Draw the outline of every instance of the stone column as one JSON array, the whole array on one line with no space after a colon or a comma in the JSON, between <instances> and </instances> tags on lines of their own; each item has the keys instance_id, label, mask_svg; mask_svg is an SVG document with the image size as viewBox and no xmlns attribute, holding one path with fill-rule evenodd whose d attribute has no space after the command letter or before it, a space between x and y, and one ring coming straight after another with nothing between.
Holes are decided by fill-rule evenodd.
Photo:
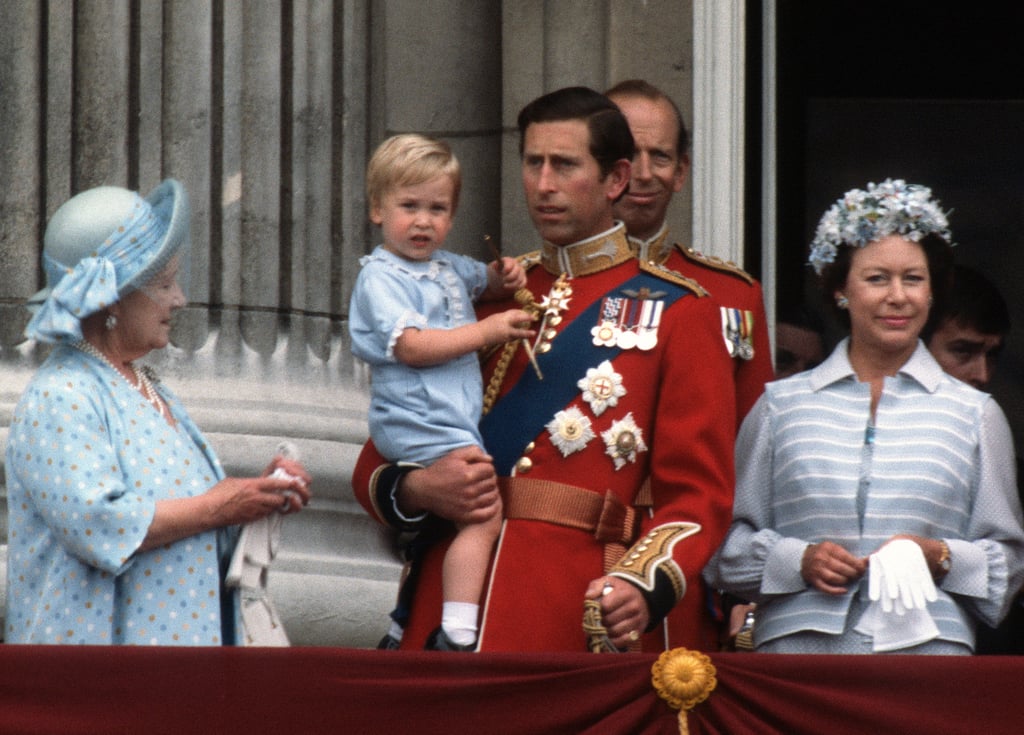
<instances>
[{"instance_id":1,"label":"stone column","mask_svg":"<svg viewBox=\"0 0 1024 735\"><path fill-rule=\"evenodd\" d=\"M624 79L643 78L667 92L679 106L686 122L692 127L694 105L692 80L693 58L692 20L694 7L690 0L609 0L600 3L589 0L507 0L502 3L503 25L503 87L502 114L504 134L502 144L502 219L504 240L517 252L527 252L538 247L536 235L522 202L516 118L520 109L537 96L564 86L586 85L601 91ZM670 230L680 240L689 242L691 229L690 185L676 197L668 216Z\"/></svg>"},{"instance_id":2,"label":"stone column","mask_svg":"<svg viewBox=\"0 0 1024 735\"><path fill-rule=\"evenodd\" d=\"M5 0L0 35L0 172L0 437L4 440L11 410L46 350L22 341L24 299L41 286L39 258L47 217L73 193L104 182L147 191L167 175L184 181L192 202L190 305L176 320L171 347L146 359L183 400L233 475L259 473L282 438L295 442L316 479L312 505L286 521L281 552L271 574L271 589L294 644L372 646L385 630L401 565L393 537L370 520L352 497L350 475L366 433L367 375L352 359L347 342L346 310L359 259L380 237L367 226L364 173L368 153L387 135L414 130L450 141L464 167L463 195L448 245L454 250L487 259L484 235L496 236L510 255L538 247L522 202L515 117L522 105L545 91L575 83L602 89L626 77L646 77L673 95L690 119L691 3L672 0L438 0L307 0L209 3L205 0L51 2ZM689 231L688 207L681 203L682 216L673 231Z\"/></svg>"},{"instance_id":3,"label":"stone column","mask_svg":"<svg viewBox=\"0 0 1024 735\"><path fill-rule=\"evenodd\" d=\"M458 213L447 243L451 250L489 259L483 236L499 237L502 199L499 183L502 89L502 9L498 0L452 0L442 3L424 3L413 0L394 0L374 3L372 35L374 64L370 87L378 92L373 110L371 148L390 135L402 132L418 132L445 139L451 144L463 168L463 184Z\"/></svg>"}]
</instances>

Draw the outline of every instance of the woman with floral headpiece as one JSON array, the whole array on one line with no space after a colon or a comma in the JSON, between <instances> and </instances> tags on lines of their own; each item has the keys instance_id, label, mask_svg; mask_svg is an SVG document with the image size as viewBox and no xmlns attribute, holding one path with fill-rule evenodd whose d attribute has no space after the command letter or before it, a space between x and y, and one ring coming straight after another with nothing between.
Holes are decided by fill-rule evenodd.
<instances>
[{"instance_id":1,"label":"woman with floral headpiece","mask_svg":"<svg viewBox=\"0 0 1024 735\"><path fill-rule=\"evenodd\" d=\"M757 651L791 653L898 653L969 654L974 650L976 622L998 623L1024 579L1024 532L1014 477L1013 442L1005 416L991 397L946 375L918 338L933 304L945 295L952 261L947 217L926 187L890 180L848 192L823 215L811 247L810 262L820 279L826 301L849 328L849 336L816 368L770 384L744 423L737 441L737 484L733 525L705 574L715 585L758 604L752 643Z\"/></svg>"},{"instance_id":2,"label":"woman with floral headpiece","mask_svg":"<svg viewBox=\"0 0 1024 735\"><path fill-rule=\"evenodd\" d=\"M179 281L187 265L189 210L186 192L176 180L166 179L145 198L120 187L98 187L72 197L54 212L44 235L43 260L47 286L28 302L34 313L25 336L54 346L24 391L12 417L6 453L9 531L5 640L9 643L64 644L219 645L239 642L237 596L224 591L224 573L237 537L237 526L279 512L294 513L309 501L309 474L295 461L276 456L261 478L226 478L212 449L173 394L135 361L168 344L172 315L186 303ZM291 478L269 476L280 466Z\"/></svg>"}]
</instances>

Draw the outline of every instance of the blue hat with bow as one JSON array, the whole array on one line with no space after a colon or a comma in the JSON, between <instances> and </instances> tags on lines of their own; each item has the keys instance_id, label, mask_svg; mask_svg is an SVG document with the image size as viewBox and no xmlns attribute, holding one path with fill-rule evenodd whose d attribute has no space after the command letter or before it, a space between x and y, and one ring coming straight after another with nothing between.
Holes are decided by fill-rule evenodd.
<instances>
[{"instance_id":1,"label":"blue hat with bow","mask_svg":"<svg viewBox=\"0 0 1024 735\"><path fill-rule=\"evenodd\" d=\"M81 192L62 204L50 219L44 235L43 264L47 286L29 299L27 306L34 313L25 331L27 337L45 342L77 341L82 338L81 320L110 306L126 294L143 286L162 270L188 239L190 214L188 198L183 186L175 179L165 179L144 198L137 193L120 187L104 186Z\"/></svg>"}]
</instances>

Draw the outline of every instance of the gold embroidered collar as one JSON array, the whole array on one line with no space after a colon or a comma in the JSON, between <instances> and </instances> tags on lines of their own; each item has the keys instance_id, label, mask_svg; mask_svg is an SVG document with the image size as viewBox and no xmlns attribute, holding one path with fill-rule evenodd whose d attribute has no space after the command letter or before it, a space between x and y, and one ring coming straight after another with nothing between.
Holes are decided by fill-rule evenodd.
<instances>
[{"instance_id":1,"label":"gold embroidered collar","mask_svg":"<svg viewBox=\"0 0 1024 735\"><path fill-rule=\"evenodd\" d=\"M648 240L631 237L628 238L631 249L637 258L642 261L658 265L663 265L671 253L672 245L667 243L668 227L664 222L658 233Z\"/></svg>"},{"instance_id":2,"label":"gold embroidered collar","mask_svg":"<svg viewBox=\"0 0 1024 735\"><path fill-rule=\"evenodd\" d=\"M618 222L612 229L591 238L565 246L558 246L546 241L542 242L541 263L545 270L553 275L583 276L599 272L620 264L634 257L623 224Z\"/></svg>"}]
</instances>

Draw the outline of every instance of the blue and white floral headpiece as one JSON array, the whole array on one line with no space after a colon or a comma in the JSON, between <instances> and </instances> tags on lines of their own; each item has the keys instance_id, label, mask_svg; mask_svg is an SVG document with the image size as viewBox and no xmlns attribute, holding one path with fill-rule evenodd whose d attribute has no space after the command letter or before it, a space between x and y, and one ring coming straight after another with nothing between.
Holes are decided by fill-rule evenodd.
<instances>
[{"instance_id":1,"label":"blue and white floral headpiece","mask_svg":"<svg viewBox=\"0 0 1024 735\"><path fill-rule=\"evenodd\" d=\"M950 212L944 212L931 197L931 189L922 185L908 184L902 179L887 179L880 184L869 183L866 190L852 189L835 202L821 218L811 245L809 261L819 276L827 264L834 262L840 245L861 247L890 235L898 235L916 243L928 234L937 234L952 245L947 216Z\"/></svg>"}]
</instances>

